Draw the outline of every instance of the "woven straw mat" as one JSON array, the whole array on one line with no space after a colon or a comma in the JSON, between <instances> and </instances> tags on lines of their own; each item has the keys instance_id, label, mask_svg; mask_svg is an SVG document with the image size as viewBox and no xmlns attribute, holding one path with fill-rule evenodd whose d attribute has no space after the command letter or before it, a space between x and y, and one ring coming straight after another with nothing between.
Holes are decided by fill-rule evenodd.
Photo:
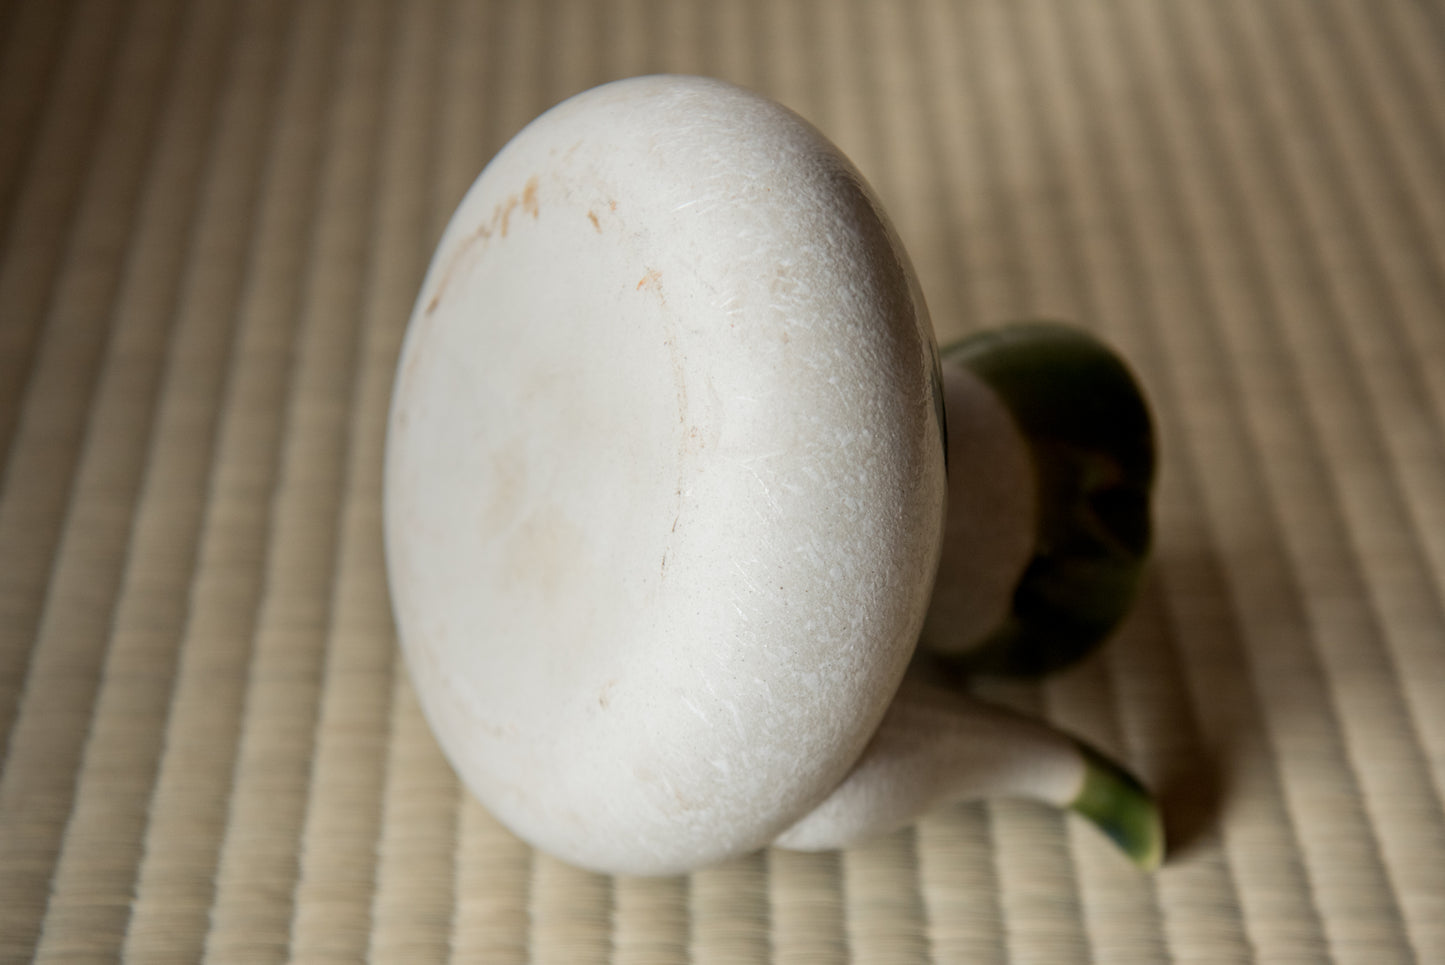
<instances>
[{"instance_id":1,"label":"woven straw mat","mask_svg":"<svg viewBox=\"0 0 1445 965\"><path fill-rule=\"evenodd\" d=\"M450 2L443 0L0 0L0 961L302 962L1271 963L1445 963L1445 7L1427 0L837 0ZM1163 796L1174 848L1162 872L1140 875L1082 822L1021 802L950 806L903 831L840 854L762 853L681 879L611 879L577 871L521 845L462 791L427 730L397 654L379 537L380 461L392 371L411 302L446 217L490 156L529 119L568 95L612 78L662 71L718 75L779 99L815 123L851 156L881 195L916 263L941 340L1020 316L1070 319L1104 336L1132 362L1154 403L1163 448L1154 557L1138 608L1108 649L1044 684L993 685L994 695L1052 719L1126 759Z\"/></svg>"}]
</instances>

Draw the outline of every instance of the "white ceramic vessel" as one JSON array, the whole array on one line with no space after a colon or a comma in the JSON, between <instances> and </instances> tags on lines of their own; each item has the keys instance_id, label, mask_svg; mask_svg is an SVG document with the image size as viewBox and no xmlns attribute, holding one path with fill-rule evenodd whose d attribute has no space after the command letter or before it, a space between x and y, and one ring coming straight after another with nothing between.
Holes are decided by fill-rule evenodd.
<instances>
[{"instance_id":1,"label":"white ceramic vessel","mask_svg":"<svg viewBox=\"0 0 1445 965\"><path fill-rule=\"evenodd\" d=\"M943 382L924 303L902 248L863 179L820 133L781 106L715 80L655 76L608 84L554 107L511 140L475 182L447 228L417 300L398 370L388 437L385 506L387 556L398 632L425 715L464 782L495 815L528 842L578 865L625 874L681 872L766 846L834 847L907 821L941 800L1011 792L1069 805L1102 771L1088 751L1054 731L918 680L899 690L926 616L943 545L950 480L962 471L993 481L952 496L976 520L978 598L960 605L986 624L1004 610L1036 528L1026 442L965 369L951 370L950 393L979 398L959 425L992 426L944 443ZM976 464L945 467L945 448Z\"/></svg>"}]
</instances>

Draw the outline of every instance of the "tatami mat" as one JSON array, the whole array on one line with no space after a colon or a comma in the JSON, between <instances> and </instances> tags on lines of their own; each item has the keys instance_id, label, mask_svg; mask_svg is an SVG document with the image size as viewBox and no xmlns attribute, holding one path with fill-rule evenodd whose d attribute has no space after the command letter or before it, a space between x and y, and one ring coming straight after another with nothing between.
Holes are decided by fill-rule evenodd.
<instances>
[{"instance_id":1,"label":"tatami mat","mask_svg":"<svg viewBox=\"0 0 1445 965\"><path fill-rule=\"evenodd\" d=\"M1445 962L1445 8L1422 0L832 0L468 2L464 0L10 0L0 3L0 952L9 961L821 963ZM1085 826L1024 803L950 807L908 830L841 854L764 853L683 879L611 881L531 853L462 792L427 730L396 655L379 537L380 457L391 374L410 304L445 218L484 163L527 120L564 97L610 78L660 71L717 74L778 98L816 123L851 155L883 197L916 261L941 338L1023 315L1075 319L1120 346L1150 390L1164 444L1155 562L1137 613L1106 652L1045 685L990 687L1121 754L1164 794L1176 851L1157 876L1136 874Z\"/></svg>"}]
</instances>

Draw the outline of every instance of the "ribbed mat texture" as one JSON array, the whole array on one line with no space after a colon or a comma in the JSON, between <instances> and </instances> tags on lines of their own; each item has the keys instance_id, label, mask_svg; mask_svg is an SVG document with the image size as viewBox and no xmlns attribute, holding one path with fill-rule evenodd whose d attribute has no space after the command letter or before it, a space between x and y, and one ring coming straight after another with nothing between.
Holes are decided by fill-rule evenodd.
<instances>
[{"instance_id":1,"label":"ribbed mat texture","mask_svg":"<svg viewBox=\"0 0 1445 965\"><path fill-rule=\"evenodd\" d=\"M333 0L0 0L0 961L718 963L1445 963L1445 8L1428 0L693 0ZM905 831L840 854L765 853L678 880L607 879L575 870L522 846L461 790L421 717L394 642L380 539L380 466L392 372L413 298L444 221L485 162L524 123L564 97L609 79L655 71L716 74L777 98L814 122L852 157L882 196L916 262L941 340L1021 316L1069 319L1100 333L1131 360L1154 402L1163 447L1155 557L1138 610L1107 650L1045 684L990 684L992 695L1047 716L1128 760L1164 797L1175 851L1157 876L1136 874L1088 826L1012 801L946 808Z\"/></svg>"}]
</instances>

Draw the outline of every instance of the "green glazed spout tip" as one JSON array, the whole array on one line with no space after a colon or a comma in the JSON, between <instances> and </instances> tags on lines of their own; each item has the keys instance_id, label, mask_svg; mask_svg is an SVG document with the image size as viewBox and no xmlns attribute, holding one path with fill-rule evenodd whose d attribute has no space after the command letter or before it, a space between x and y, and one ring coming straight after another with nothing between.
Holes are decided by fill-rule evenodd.
<instances>
[{"instance_id":1,"label":"green glazed spout tip","mask_svg":"<svg viewBox=\"0 0 1445 965\"><path fill-rule=\"evenodd\" d=\"M1068 807L1091 822L1108 837L1143 871L1154 871L1162 865L1165 851L1165 838L1161 813L1154 798L1139 780L1119 765L1087 745L1080 743L1079 748L1085 760L1085 774L1082 787Z\"/></svg>"}]
</instances>

